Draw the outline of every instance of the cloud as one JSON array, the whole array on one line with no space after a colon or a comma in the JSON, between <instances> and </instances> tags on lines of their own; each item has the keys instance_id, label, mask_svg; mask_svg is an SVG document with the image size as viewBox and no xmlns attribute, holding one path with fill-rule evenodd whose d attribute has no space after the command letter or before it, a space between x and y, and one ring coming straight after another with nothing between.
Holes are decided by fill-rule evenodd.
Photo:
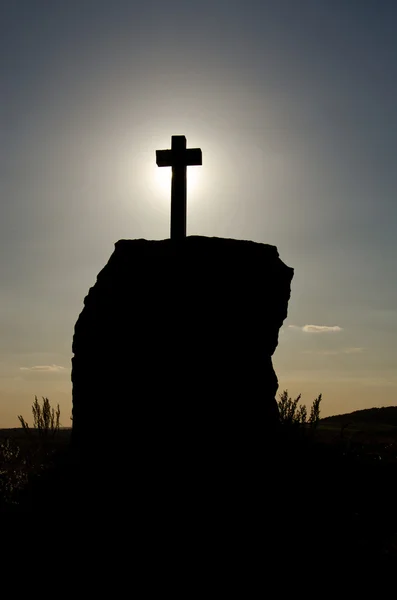
<instances>
[{"instance_id":1,"label":"cloud","mask_svg":"<svg viewBox=\"0 0 397 600\"><path fill-rule=\"evenodd\" d=\"M66 370L66 368L58 365L52 364L54 365L40 365L29 367L20 367L20 371L25 371L37 373L58 373L62 372Z\"/></svg>"},{"instance_id":2,"label":"cloud","mask_svg":"<svg viewBox=\"0 0 397 600\"><path fill-rule=\"evenodd\" d=\"M340 355L347 354L347 355L360 354L364 352L364 348L347 348L332 350L306 350L301 353L304 354L312 354L326 356Z\"/></svg>"},{"instance_id":3,"label":"cloud","mask_svg":"<svg viewBox=\"0 0 397 600\"><path fill-rule=\"evenodd\" d=\"M342 328L338 326L315 325L314 325L305 325L301 330L307 333L323 333L334 332L338 332L342 331Z\"/></svg>"},{"instance_id":4,"label":"cloud","mask_svg":"<svg viewBox=\"0 0 397 600\"><path fill-rule=\"evenodd\" d=\"M341 327L337 326L315 325L306 325L302 327L294 325L289 325L289 328L298 329L299 329L306 333L322 333L335 332L339 332L343 330Z\"/></svg>"}]
</instances>

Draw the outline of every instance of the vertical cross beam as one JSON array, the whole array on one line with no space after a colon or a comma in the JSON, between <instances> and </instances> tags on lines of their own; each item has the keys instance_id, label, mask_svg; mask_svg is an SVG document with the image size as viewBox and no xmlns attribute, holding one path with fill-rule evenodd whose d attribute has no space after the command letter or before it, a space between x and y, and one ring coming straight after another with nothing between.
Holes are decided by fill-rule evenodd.
<instances>
[{"instance_id":1,"label":"vertical cross beam","mask_svg":"<svg viewBox=\"0 0 397 600\"><path fill-rule=\"evenodd\" d=\"M178 239L186 237L187 205L187 196L186 192L187 184L187 168L186 163L183 159L186 149L186 140L185 136L172 136L172 141L171 150L174 156L174 161L172 167L171 192L171 214L170 235L171 239Z\"/></svg>"},{"instance_id":2,"label":"vertical cross beam","mask_svg":"<svg viewBox=\"0 0 397 600\"><path fill-rule=\"evenodd\" d=\"M171 220L170 231L172 240L180 240L186 238L186 229L187 199L186 195L187 179L187 166L198 165L202 165L202 154L201 149L186 149L186 136L172 136L171 150L160 150L156 151L156 162L159 167L172 166L171 199Z\"/></svg>"}]
</instances>

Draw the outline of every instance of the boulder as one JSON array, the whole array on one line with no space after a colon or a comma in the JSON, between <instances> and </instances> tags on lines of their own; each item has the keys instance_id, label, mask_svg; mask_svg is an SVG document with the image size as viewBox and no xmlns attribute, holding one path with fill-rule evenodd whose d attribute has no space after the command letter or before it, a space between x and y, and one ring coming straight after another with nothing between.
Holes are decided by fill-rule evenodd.
<instances>
[{"instance_id":1,"label":"boulder","mask_svg":"<svg viewBox=\"0 0 397 600\"><path fill-rule=\"evenodd\" d=\"M276 397L278 382L272 364L272 356L277 346L279 329L286 318L293 270L281 261L276 247L249 241L192 236L180 241L122 240L116 243L114 252L85 299L84 307L75 326L72 366L73 400L73 442L83 455L93 454L100 462L111 455L136 459L139 464L160 458L167 462L207 458L223 462L226 456L242 456L248 447L257 446L277 428L278 416Z\"/></svg>"}]
</instances>

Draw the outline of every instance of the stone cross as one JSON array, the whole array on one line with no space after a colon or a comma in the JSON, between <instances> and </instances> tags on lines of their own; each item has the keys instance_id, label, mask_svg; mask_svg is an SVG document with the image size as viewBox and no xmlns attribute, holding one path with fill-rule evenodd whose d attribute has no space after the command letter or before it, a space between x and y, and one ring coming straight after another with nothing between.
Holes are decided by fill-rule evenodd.
<instances>
[{"instance_id":1,"label":"stone cross","mask_svg":"<svg viewBox=\"0 0 397 600\"><path fill-rule=\"evenodd\" d=\"M170 236L172 240L180 240L186 237L186 214L187 210L186 203L186 178L187 166L202 165L202 152L200 148L190 149L186 148L186 136L172 136L171 150L156 150L156 164L160 167L172 167L171 200L171 217Z\"/></svg>"}]
</instances>

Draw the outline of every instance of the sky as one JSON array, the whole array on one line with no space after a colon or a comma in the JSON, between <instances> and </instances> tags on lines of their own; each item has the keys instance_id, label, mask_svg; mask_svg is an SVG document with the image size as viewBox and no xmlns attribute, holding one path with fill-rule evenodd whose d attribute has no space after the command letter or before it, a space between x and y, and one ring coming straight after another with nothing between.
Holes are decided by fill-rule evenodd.
<instances>
[{"instance_id":1,"label":"sky","mask_svg":"<svg viewBox=\"0 0 397 600\"><path fill-rule=\"evenodd\" d=\"M323 393L322 416L376 406L397 405L397 281L394 268L397 251L397 43L397 4L392 0L142 0L0 0L0 427L18 426L18 413L28 419L35 394L61 406L61 424L71 426L71 336L85 296L109 258L118 238L169 238L170 201L169 170L155 167L155 149L170 148L171 135L186 135L189 147L202 147L204 166L188 168L188 234L252 240L277 246L282 261L295 269L288 312L273 360L280 388L310 404L319 393Z\"/></svg>"}]
</instances>

